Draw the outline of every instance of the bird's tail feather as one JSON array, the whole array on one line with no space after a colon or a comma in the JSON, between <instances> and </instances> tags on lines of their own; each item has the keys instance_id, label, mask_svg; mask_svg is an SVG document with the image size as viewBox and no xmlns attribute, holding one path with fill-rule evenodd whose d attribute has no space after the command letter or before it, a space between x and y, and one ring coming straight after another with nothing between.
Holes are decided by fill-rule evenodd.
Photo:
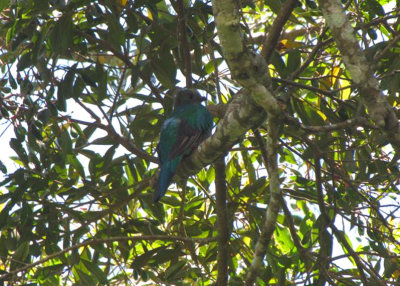
<instances>
[{"instance_id":1,"label":"bird's tail feather","mask_svg":"<svg viewBox=\"0 0 400 286\"><path fill-rule=\"evenodd\" d=\"M166 162L162 165L158 179L158 183L157 183L153 198L154 202L156 202L160 200L165 194L169 186L170 185L175 172L176 166L177 165L170 161L171 162Z\"/></svg>"}]
</instances>

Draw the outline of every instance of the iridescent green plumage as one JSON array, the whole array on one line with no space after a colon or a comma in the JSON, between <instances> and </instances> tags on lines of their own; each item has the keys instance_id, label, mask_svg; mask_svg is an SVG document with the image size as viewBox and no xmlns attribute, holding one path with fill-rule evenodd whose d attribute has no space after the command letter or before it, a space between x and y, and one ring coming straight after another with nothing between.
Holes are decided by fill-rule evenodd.
<instances>
[{"instance_id":1,"label":"iridescent green plumage","mask_svg":"<svg viewBox=\"0 0 400 286\"><path fill-rule=\"evenodd\" d=\"M210 135L213 121L211 115L205 107L200 104L204 100L196 90L188 89L179 89L175 95L174 102L174 110L170 117L163 124L161 130L160 139L157 148L158 155L161 167L159 176L154 195L154 201L156 202L163 197L171 182L177 168L183 157L189 155L193 150L197 148L200 143Z\"/></svg>"}]
</instances>

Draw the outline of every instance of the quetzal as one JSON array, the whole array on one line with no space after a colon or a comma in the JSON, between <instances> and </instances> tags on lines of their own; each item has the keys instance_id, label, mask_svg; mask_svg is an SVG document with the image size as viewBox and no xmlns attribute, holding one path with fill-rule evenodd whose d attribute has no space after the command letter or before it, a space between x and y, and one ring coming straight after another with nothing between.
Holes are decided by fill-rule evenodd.
<instances>
[{"instance_id":1,"label":"quetzal","mask_svg":"<svg viewBox=\"0 0 400 286\"><path fill-rule=\"evenodd\" d=\"M212 117L208 110L200 103L206 99L201 96L197 90L189 89L178 89L174 96L174 101L173 112L170 117L166 119L162 126L157 150L159 161L161 166L157 184L155 188L154 199L155 202L159 201L165 194L179 164L183 157L188 155L199 146L200 143L210 135L213 123Z\"/></svg>"}]
</instances>

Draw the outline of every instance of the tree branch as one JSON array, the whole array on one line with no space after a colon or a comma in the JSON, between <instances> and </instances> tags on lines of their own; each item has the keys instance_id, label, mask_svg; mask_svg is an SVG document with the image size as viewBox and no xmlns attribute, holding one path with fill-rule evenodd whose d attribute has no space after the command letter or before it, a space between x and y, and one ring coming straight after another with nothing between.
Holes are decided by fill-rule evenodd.
<instances>
[{"instance_id":1,"label":"tree branch","mask_svg":"<svg viewBox=\"0 0 400 286\"><path fill-rule=\"evenodd\" d=\"M230 149L233 144L250 129L259 126L266 118L266 112L273 114L280 114L282 110L281 106L270 90L265 86L269 86L271 82L267 74L267 65L261 56L253 54L247 50L243 42L239 24L238 9L236 1L232 0L227 1L213 0L213 9L217 25L218 33L223 51L233 77L246 88L238 92L228 106L224 116L220 121L214 134L202 143L196 151L189 157L183 160L180 165L177 173L183 176L191 175L210 163ZM260 109L257 105L264 107Z\"/></svg>"},{"instance_id":2,"label":"tree branch","mask_svg":"<svg viewBox=\"0 0 400 286\"><path fill-rule=\"evenodd\" d=\"M308 270L310 266L314 260L314 259L307 249L304 248L298 235L296 230L294 221L290 211L286 204L286 203L283 196L281 196L281 204L283 211L285 215L285 219L288 223L288 227L295 246L298 250L301 258L305 264Z\"/></svg>"},{"instance_id":3,"label":"tree branch","mask_svg":"<svg viewBox=\"0 0 400 286\"><path fill-rule=\"evenodd\" d=\"M247 276L246 285L252 285L256 278L259 270L262 265L262 261L275 228L275 225L279 208L280 187L278 166L277 161L277 143L279 131L279 116L282 112L281 106L271 91L271 81L268 75L268 68L266 63L262 56L254 54L247 50L241 33L239 11L237 5L237 1L231 0L213 0L213 11L220 41L224 56L231 72L233 78L244 87L254 101L268 113L268 165L267 167L270 179L270 184L271 198L266 213L266 218L256 245L254 257ZM234 130L241 125L236 124L233 128L224 128L220 129L220 133L226 132L226 130ZM234 110L230 115L229 108L224 118L229 120L231 114L235 114ZM255 127L255 125L245 121L238 121L244 123L248 126ZM243 99L236 109L243 109ZM235 112L240 117L241 113ZM230 107L234 106L232 101ZM207 140L204 145L208 143Z\"/></svg>"},{"instance_id":4,"label":"tree branch","mask_svg":"<svg viewBox=\"0 0 400 286\"><path fill-rule=\"evenodd\" d=\"M345 120L345 121L340 122L331 124L316 126L305 125L300 122L295 118L287 114L285 114L285 120L289 123L306 131L311 133L326 132L330 132L336 130L342 130L345 128L361 126L371 128L377 128L369 122L367 118L361 117L357 117Z\"/></svg>"},{"instance_id":5,"label":"tree branch","mask_svg":"<svg viewBox=\"0 0 400 286\"><path fill-rule=\"evenodd\" d=\"M316 182L317 196L318 204L321 215L321 222L319 225L319 234L318 239L320 247L317 260L316 265L319 269L319 276L316 282L316 285L325 285L326 281L330 281L331 280L328 274L328 272L332 254L333 241L331 236L327 230L330 223L333 223L330 218L326 210L325 205L324 196L322 186L322 181L320 160L320 156L318 148L315 155L315 170ZM360 269L362 281L364 282L365 277L361 271L363 269Z\"/></svg>"},{"instance_id":6,"label":"tree branch","mask_svg":"<svg viewBox=\"0 0 400 286\"><path fill-rule=\"evenodd\" d=\"M319 0L319 4L327 22L330 27L338 48L342 54L342 58L353 80L357 85L361 95L364 100L370 116L377 126L383 129L392 145L399 150L400 147L400 125L396 115L393 109L385 99L383 94L379 88L379 83L374 76L374 72L369 64L363 51L359 45L355 32L349 21L339 0Z\"/></svg>"},{"instance_id":7,"label":"tree branch","mask_svg":"<svg viewBox=\"0 0 400 286\"><path fill-rule=\"evenodd\" d=\"M249 91L250 95L256 103L264 108L268 113L275 114L281 113L282 109L278 101L274 96L270 88L271 82L268 75L268 67L262 56L252 53L247 49L243 39L240 24L239 9L238 11L237 1L231 0L213 0L213 11L220 41L224 56L228 65L233 79L234 79Z\"/></svg>"},{"instance_id":8,"label":"tree branch","mask_svg":"<svg viewBox=\"0 0 400 286\"><path fill-rule=\"evenodd\" d=\"M293 10L298 4L298 0L286 0L282 6L269 31L268 35L265 40L262 48L261 55L268 63L271 56L278 42L284 26L288 20Z\"/></svg>"},{"instance_id":9,"label":"tree branch","mask_svg":"<svg viewBox=\"0 0 400 286\"><path fill-rule=\"evenodd\" d=\"M248 271L245 284L249 286L254 284L263 261L265 255L275 229L276 222L281 202L281 198L278 163L277 158L280 121L278 117L270 116L267 123L268 125L267 150L268 162L267 170L269 175L269 188L271 195L265 215L264 221L259 238L258 239L255 248L254 257L251 265Z\"/></svg>"},{"instance_id":10,"label":"tree branch","mask_svg":"<svg viewBox=\"0 0 400 286\"><path fill-rule=\"evenodd\" d=\"M229 221L227 216L228 210L227 212L226 196L227 190L226 186L225 165L224 157L220 157L214 164L215 172L216 203L217 220L218 236L218 247L217 284L215 285L222 286L227 285L228 279L228 268L229 246Z\"/></svg>"}]
</instances>

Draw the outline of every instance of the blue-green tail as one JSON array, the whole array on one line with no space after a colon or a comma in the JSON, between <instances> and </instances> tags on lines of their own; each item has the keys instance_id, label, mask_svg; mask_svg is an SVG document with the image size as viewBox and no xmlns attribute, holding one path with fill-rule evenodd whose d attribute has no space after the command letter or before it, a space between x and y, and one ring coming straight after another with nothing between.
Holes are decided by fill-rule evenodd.
<instances>
[{"instance_id":1,"label":"blue-green tail","mask_svg":"<svg viewBox=\"0 0 400 286\"><path fill-rule=\"evenodd\" d=\"M171 182L176 170L178 164L181 159L181 155L180 157L173 159L175 160L165 162L162 164L157 183L153 198L154 202L158 202L165 194Z\"/></svg>"}]
</instances>

